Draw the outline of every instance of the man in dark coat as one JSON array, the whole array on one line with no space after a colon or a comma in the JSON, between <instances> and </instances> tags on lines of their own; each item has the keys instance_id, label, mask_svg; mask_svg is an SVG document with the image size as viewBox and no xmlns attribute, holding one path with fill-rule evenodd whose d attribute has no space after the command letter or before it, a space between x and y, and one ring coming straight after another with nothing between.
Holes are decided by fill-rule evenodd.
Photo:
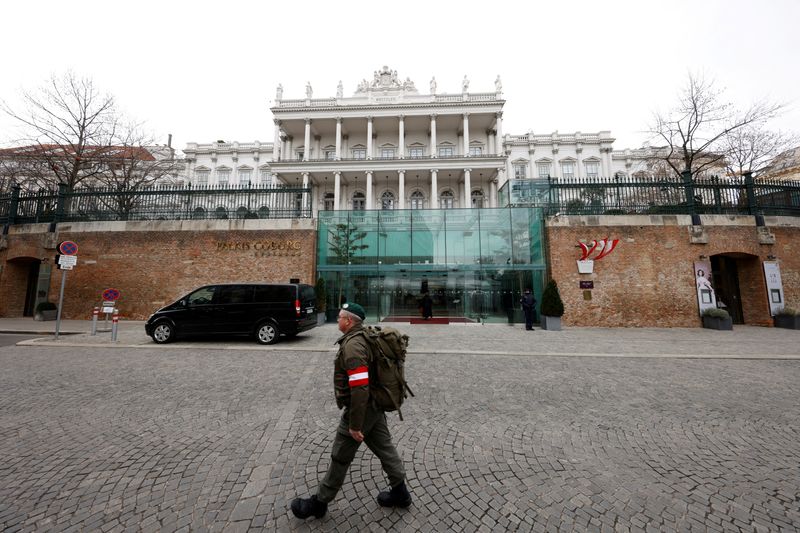
<instances>
[{"instance_id":1,"label":"man in dark coat","mask_svg":"<svg viewBox=\"0 0 800 533\"><path fill-rule=\"evenodd\" d=\"M525 316L526 326L526 330L533 330L533 322L534 318L536 301L530 288L526 288L520 301Z\"/></svg>"},{"instance_id":2,"label":"man in dark coat","mask_svg":"<svg viewBox=\"0 0 800 533\"><path fill-rule=\"evenodd\" d=\"M379 459L392 489L378 493L377 500L380 505L386 507L408 507L413 501L405 483L405 473L402 461L391 439L384 412L376 407L370 400L369 387L369 347L363 332L364 309L356 303L344 303L339 311L338 326L343 335L337 341L340 347L336 357L334 371L334 383L337 406L344 409L335 437L332 449L331 464L316 493L309 498L298 498L292 501L291 510L296 517L303 519L311 517L321 518L327 511L328 503L333 500L343 484L346 474L360 444L364 442Z\"/></svg>"}]
</instances>

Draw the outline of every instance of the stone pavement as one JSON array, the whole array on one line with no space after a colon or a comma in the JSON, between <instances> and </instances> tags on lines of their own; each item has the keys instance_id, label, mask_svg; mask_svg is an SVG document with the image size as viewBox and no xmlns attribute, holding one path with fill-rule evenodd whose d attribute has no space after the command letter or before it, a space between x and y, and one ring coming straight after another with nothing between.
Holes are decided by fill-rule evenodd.
<instances>
[{"instance_id":1,"label":"stone pavement","mask_svg":"<svg viewBox=\"0 0 800 533\"><path fill-rule=\"evenodd\" d=\"M409 349L411 353L443 354L449 353L493 355L560 355L642 357L743 358L773 358L800 359L800 332L792 330L736 325L733 331L724 332L699 328L567 328L558 332L537 329L532 332L525 331L523 325L487 324L460 324L440 325L388 323L409 333L412 339ZM187 339L161 346L162 350L203 348L215 349L271 351L334 352L334 341L340 336L335 324L326 324L291 339L283 339L278 345L260 346L252 339L240 337ZM60 340L54 341L52 335L21 343L26 345L91 347L101 345L110 348L152 348L157 345L144 333L144 321L120 321L117 343L112 343L110 330L90 337L91 321L72 320L62 323ZM0 332L54 332L54 322L35 322L30 319L0 319Z\"/></svg>"},{"instance_id":2,"label":"stone pavement","mask_svg":"<svg viewBox=\"0 0 800 533\"><path fill-rule=\"evenodd\" d=\"M246 340L183 342L168 347L85 342L79 335L66 336L56 343L0 348L0 531L383 531L797 531L800 526L800 363L796 359L798 332L763 328L737 328L733 333L702 330L628 330L582 329L529 333L506 326L411 326L415 351L409 356L408 378L417 395L404 407L405 422L389 413L390 427L407 468L414 504L404 511L380 509L373 496L386 485L378 461L367 449L359 452L343 489L323 520L300 522L287 509L291 498L311 492L326 469L338 414L331 389L331 341L336 329L328 325L292 341L265 348ZM592 352L626 357L591 357Z\"/></svg>"}]
</instances>

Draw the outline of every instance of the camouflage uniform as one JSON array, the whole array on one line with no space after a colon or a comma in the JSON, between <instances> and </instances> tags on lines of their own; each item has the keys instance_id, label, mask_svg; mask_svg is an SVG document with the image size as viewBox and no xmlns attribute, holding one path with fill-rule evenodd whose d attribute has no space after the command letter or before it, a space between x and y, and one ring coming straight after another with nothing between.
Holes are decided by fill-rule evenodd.
<instances>
[{"instance_id":1,"label":"camouflage uniform","mask_svg":"<svg viewBox=\"0 0 800 533\"><path fill-rule=\"evenodd\" d=\"M405 481L405 473L402 461L391 439L384 412L373 405L369 396L368 344L363 334L363 327L359 323L336 341L340 346L335 360L334 385L337 406L344 411L337 429L332 451L331 463L327 473L318 488L317 499L326 503L332 501L342 486L348 469L360 444L350 435L350 430L361 431L364 436L364 442L379 459L392 487L397 486Z\"/></svg>"}]
</instances>

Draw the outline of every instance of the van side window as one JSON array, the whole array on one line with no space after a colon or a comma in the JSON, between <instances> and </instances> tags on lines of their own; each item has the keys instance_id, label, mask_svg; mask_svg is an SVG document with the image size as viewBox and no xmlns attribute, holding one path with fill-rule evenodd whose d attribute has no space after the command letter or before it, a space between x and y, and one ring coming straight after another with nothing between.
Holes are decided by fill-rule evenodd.
<instances>
[{"instance_id":1,"label":"van side window","mask_svg":"<svg viewBox=\"0 0 800 533\"><path fill-rule=\"evenodd\" d=\"M209 287L205 287L201 288L189 295L187 299L188 305L197 305L210 304L212 303L215 291L219 287L213 286Z\"/></svg>"},{"instance_id":2,"label":"van side window","mask_svg":"<svg viewBox=\"0 0 800 533\"><path fill-rule=\"evenodd\" d=\"M217 304L233 304L250 303L252 300L252 286L236 285L230 286L222 286L215 302Z\"/></svg>"},{"instance_id":3,"label":"van side window","mask_svg":"<svg viewBox=\"0 0 800 533\"><path fill-rule=\"evenodd\" d=\"M258 303L282 303L293 302L295 299L293 286L271 285L260 285L255 287L255 295L254 300Z\"/></svg>"}]
</instances>

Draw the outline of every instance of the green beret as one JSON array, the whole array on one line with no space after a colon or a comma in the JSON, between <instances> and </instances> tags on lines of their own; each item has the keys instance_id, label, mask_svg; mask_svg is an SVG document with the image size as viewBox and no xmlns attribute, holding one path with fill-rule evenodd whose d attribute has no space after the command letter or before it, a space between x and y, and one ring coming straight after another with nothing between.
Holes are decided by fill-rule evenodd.
<instances>
[{"instance_id":1,"label":"green beret","mask_svg":"<svg viewBox=\"0 0 800 533\"><path fill-rule=\"evenodd\" d=\"M351 313L357 316L362 320L364 320L366 316L365 312L362 306L356 303L349 302L343 304L341 308L342 309Z\"/></svg>"}]
</instances>

